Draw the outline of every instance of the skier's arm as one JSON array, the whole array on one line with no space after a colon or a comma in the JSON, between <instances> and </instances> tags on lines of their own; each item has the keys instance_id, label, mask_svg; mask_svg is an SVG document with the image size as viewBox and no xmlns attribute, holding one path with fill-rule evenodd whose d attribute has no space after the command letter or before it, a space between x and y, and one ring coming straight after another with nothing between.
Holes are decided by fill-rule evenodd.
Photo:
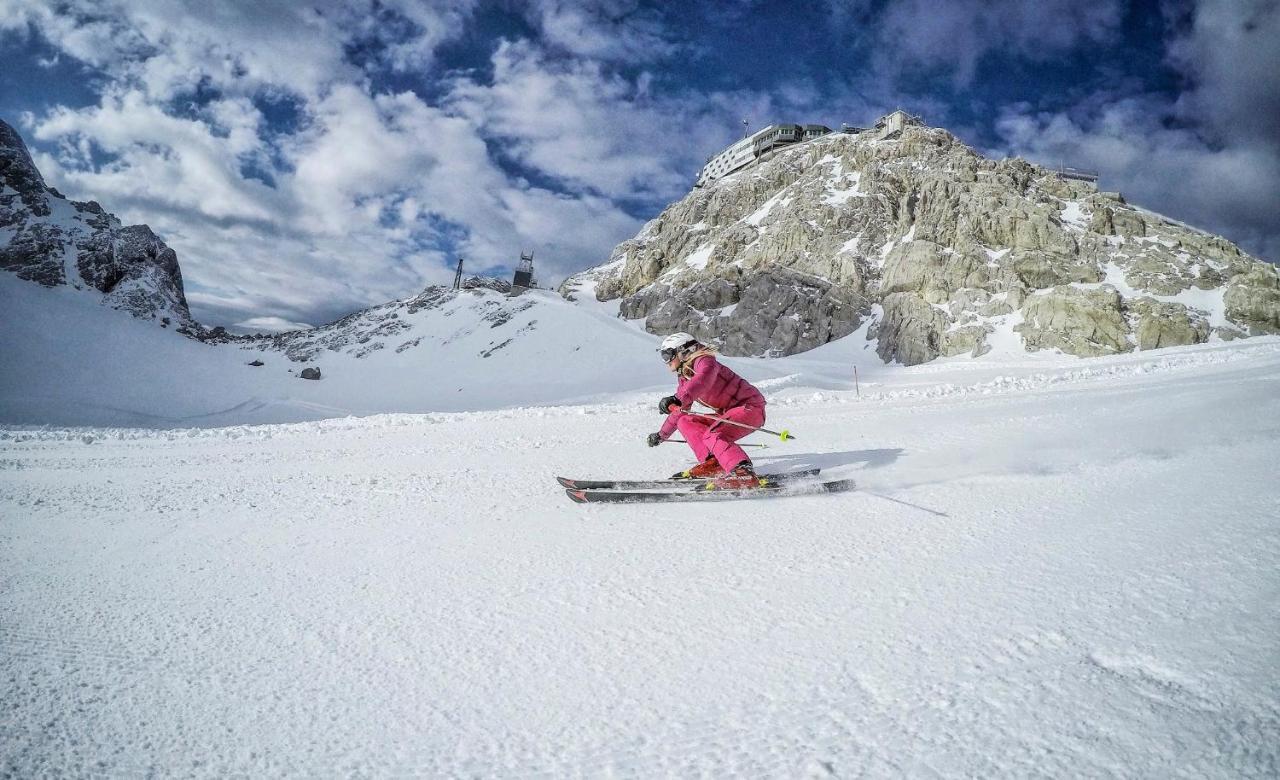
<instances>
[{"instance_id":1,"label":"skier's arm","mask_svg":"<svg viewBox=\"0 0 1280 780\"><path fill-rule=\"evenodd\" d=\"M676 428L677 420L680 413L678 409L672 411L667 417L660 429L658 433L663 441L668 440Z\"/></svg>"},{"instance_id":2,"label":"skier's arm","mask_svg":"<svg viewBox=\"0 0 1280 780\"><path fill-rule=\"evenodd\" d=\"M663 441L667 440L673 434L677 427L678 418L682 412L681 407L685 405L680 399L681 390L686 385L688 380L680 378L677 383L676 393L668 398L675 398L681 406L671 406L666 418L658 433ZM664 403L667 398L663 398Z\"/></svg>"}]
</instances>

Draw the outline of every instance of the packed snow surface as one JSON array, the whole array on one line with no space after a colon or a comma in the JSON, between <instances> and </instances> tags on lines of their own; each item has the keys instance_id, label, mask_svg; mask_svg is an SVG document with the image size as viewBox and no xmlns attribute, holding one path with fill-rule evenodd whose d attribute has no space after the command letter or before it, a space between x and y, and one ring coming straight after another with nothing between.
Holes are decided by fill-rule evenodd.
<instances>
[{"instance_id":1,"label":"packed snow surface","mask_svg":"<svg viewBox=\"0 0 1280 780\"><path fill-rule=\"evenodd\" d=\"M683 445L644 446L663 386L575 403L227 427L71 428L10 424L0 435L0 774L19 776L824 776L1028 776L1273 777L1280 771L1280 497L1280 340L1256 340L1086 361L1043 354L1010 361L957 360L849 377L862 346L836 344L794 359L729 362L756 377L770 398L769 423L797 436L753 451L762 470L822 467L826 476L857 478L858 492L714 504L584 507L570 503L552 477L654 477L689 464Z\"/></svg>"},{"instance_id":2,"label":"packed snow surface","mask_svg":"<svg viewBox=\"0 0 1280 780\"><path fill-rule=\"evenodd\" d=\"M391 412L461 411L523 405L590 401L595 397L666 382L666 368L656 357L656 338L585 297L575 304L550 291L532 291L515 299L487 290L466 291L415 312L402 311L375 324L368 316L314 330L345 343L339 348L316 347L314 357L298 363L266 345L204 344L102 305L98 299L69 288L46 289L0 273L0 424L121 425L159 428L288 422ZM321 381L302 380L299 376L307 366L321 370Z\"/></svg>"}]
</instances>

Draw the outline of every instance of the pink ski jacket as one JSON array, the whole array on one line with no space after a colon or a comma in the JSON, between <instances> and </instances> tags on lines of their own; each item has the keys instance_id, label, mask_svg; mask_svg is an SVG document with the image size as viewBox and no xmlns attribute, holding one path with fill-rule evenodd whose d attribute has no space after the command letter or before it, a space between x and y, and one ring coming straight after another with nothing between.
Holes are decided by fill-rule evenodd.
<instances>
[{"instance_id":1,"label":"pink ski jacket","mask_svg":"<svg viewBox=\"0 0 1280 780\"><path fill-rule=\"evenodd\" d=\"M729 368L719 363L713 355L707 354L694 357L691 376L679 375L676 396L685 410L690 410L694 400L712 408L719 415L732 408L747 406L759 408L763 414L765 403L763 395L752 385ZM664 440L674 432L680 412L670 413L659 432Z\"/></svg>"}]
</instances>

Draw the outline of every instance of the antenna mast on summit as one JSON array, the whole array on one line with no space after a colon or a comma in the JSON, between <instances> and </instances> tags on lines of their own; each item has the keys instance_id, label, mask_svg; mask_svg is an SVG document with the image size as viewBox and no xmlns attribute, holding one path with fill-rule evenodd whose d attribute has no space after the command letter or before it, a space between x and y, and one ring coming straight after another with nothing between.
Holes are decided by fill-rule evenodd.
<instances>
[{"instance_id":1,"label":"antenna mast on summit","mask_svg":"<svg viewBox=\"0 0 1280 780\"><path fill-rule=\"evenodd\" d=\"M459 257L453 288L455 290L460 290L461 288L463 271L463 258Z\"/></svg>"}]
</instances>

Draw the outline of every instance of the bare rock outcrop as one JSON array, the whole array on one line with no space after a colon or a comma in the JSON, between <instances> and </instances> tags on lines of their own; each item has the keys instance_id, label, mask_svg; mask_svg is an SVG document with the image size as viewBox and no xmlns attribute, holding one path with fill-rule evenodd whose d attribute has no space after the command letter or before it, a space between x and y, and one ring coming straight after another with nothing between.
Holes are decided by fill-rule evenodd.
<instances>
[{"instance_id":1,"label":"bare rock outcrop","mask_svg":"<svg viewBox=\"0 0 1280 780\"><path fill-rule=\"evenodd\" d=\"M1228 318L1241 324L1249 330L1250 334L1280 334L1280 269L1259 266L1232 278L1228 285L1225 296L1226 314Z\"/></svg>"},{"instance_id":2,"label":"bare rock outcrop","mask_svg":"<svg viewBox=\"0 0 1280 780\"><path fill-rule=\"evenodd\" d=\"M1030 296L1022 307L1024 323L1015 327L1030 349L1058 349L1071 354L1090 357L1131 351L1133 347L1129 340L1129 330L1123 313L1121 296L1114 288L1082 289L1064 285Z\"/></svg>"},{"instance_id":3,"label":"bare rock outcrop","mask_svg":"<svg viewBox=\"0 0 1280 780\"><path fill-rule=\"evenodd\" d=\"M661 335L683 329L718 345L728 355L784 355L806 350L866 328L883 360L914 364L944 356L986 353L990 334L999 328L1019 335L1026 350L1057 349L1084 357L1280 331L1280 279L1274 267L1247 255L1231 242L1127 203L1122 196L1017 159L986 159L944 130L909 123L897 133L838 133L783 149L742 170L690 192L616 248L607 263L568 280L561 290L572 296L588 289L600 301L617 300L622 317L644 320L646 328Z\"/></svg>"}]
</instances>

